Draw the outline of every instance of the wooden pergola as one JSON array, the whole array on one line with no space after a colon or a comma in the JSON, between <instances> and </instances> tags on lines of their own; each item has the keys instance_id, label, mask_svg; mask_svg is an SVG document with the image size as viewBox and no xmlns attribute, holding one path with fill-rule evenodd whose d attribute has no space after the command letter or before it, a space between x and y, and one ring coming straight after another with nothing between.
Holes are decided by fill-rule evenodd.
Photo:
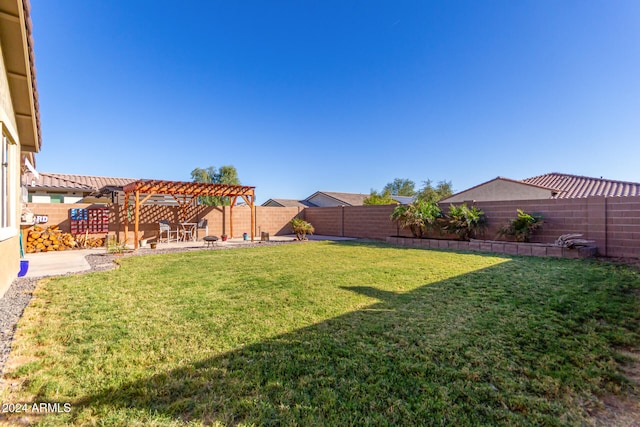
<instances>
[{"instance_id":1,"label":"wooden pergola","mask_svg":"<svg viewBox=\"0 0 640 427\"><path fill-rule=\"evenodd\" d=\"M176 201L180 208L180 221L186 220L187 207L201 196L221 196L230 198L230 235L233 236L233 209L239 196L251 207L251 241L254 241L255 217L255 187L249 186L188 182L157 180L139 180L124 186L123 190L125 194L124 211L128 212L130 195L134 195L134 233L135 237L134 248L137 249L139 245L139 232L140 206L150 199L153 195L171 195ZM124 216L124 228L125 236L128 235L129 227L128 215Z\"/></svg>"}]
</instances>

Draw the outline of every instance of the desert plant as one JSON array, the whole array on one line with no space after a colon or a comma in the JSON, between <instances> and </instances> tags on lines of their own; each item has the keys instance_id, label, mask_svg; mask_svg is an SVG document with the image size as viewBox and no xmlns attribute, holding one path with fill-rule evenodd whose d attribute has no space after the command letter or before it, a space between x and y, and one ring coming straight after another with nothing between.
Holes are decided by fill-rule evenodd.
<instances>
[{"instance_id":1,"label":"desert plant","mask_svg":"<svg viewBox=\"0 0 640 427\"><path fill-rule=\"evenodd\" d=\"M409 228L413 236L419 238L423 236L427 230L431 230L436 227L438 218L442 218L442 213L440 208L435 202L418 199L408 205L400 205L395 208L390 218L398 223L401 228Z\"/></svg>"},{"instance_id":2,"label":"desert plant","mask_svg":"<svg viewBox=\"0 0 640 427\"><path fill-rule=\"evenodd\" d=\"M122 243L118 242L116 236L109 236L107 240L106 245L107 253L112 254L122 254L128 249L126 245L126 241Z\"/></svg>"},{"instance_id":3,"label":"desert plant","mask_svg":"<svg viewBox=\"0 0 640 427\"><path fill-rule=\"evenodd\" d=\"M479 234L483 232L486 225L486 218L483 211L474 206L470 208L465 204L457 206L451 204L446 219L446 225L442 228L450 233L458 235L461 240L468 240L475 237Z\"/></svg>"},{"instance_id":4,"label":"desert plant","mask_svg":"<svg viewBox=\"0 0 640 427\"><path fill-rule=\"evenodd\" d=\"M313 234L315 228L311 224L304 220L300 218L295 218L290 221L290 224L298 240L306 240L306 234Z\"/></svg>"},{"instance_id":5,"label":"desert plant","mask_svg":"<svg viewBox=\"0 0 640 427\"><path fill-rule=\"evenodd\" d=\"M528 242L532 233L536 230L541 228L543 224L543 220L542 215L537 213L529 214L517 208L517 217L511 220L510 224L501 228L498 233L499 236L505 236L505 235L514 237L517 242Z\"/></svg>"}]
</instances>

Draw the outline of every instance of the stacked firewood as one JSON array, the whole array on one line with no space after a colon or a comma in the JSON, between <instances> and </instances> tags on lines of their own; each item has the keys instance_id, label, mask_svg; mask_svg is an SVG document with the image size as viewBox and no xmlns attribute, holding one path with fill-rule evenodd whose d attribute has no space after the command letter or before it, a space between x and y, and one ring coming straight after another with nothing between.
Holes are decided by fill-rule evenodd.
<instances>
[{"instance_id":1,"label":"stacked firewood","mask_svg":"<svg viewBox=\"0 0 640 427\"><path fill-rule=\"evenodd\" d=\"M51 226L44 229L36 225L28 232L26 241L25 250L28 253L32 253L54 251L61 251L76 247L77 243L74 237L69 233L62 232L57 226Z\"/></svg>"},{"instance_id":2,"label":"stacked firewood","mask_svg":"<svg viewBox=\"0 0 640 427\"><path fill-rule=\"evenodd\" d=\"M78 247L83 248L97 248L105 246L105 239L102 237L96 237L86 234L80 234L75 236L75 240Z\"/></svg>"}]
</instances>

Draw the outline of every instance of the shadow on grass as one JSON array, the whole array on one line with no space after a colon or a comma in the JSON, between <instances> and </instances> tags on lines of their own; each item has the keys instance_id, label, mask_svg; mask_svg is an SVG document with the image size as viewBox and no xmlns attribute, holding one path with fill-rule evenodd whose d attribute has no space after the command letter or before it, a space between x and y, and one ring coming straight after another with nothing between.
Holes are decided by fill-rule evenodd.
<instances>
[{"instance_id":1,"label":"shadow on grass","mask_svg":"<svg viewBox=\"0 0 640 427\"><path fill-rule=\"evenodd\" d=\"M637 316L629 322L630 313L638 306L624 297L628 290L612 287L603 290L599 278L567 280L565 269L556 274L546 270L544 282L535 280L543 262L528 263L523 275L523 264L510 262L428 285L406 293L394 293L366 286L344 288L379 300L378 304L223 354L84 397L72 404L77 417L85 410L98 417L119 412L121 417L150 416L182 422L192 420L205 423L273 425L393 425L548 424L581 423L587 414L575 401L588 399L592 390L616 379L611 367L611 345L616 343L609 329L626 334L638 326ZM563 265L561 261L551 261L552 265Z\"/></svg>"}]
</instances>

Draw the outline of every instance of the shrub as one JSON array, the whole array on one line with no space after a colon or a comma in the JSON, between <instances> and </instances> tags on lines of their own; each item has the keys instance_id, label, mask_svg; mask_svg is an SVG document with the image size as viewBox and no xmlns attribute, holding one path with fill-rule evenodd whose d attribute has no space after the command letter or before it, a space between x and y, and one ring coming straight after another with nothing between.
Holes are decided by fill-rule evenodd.
<instances>
[{"instance_id":1,"label":"shrub","mask_svg":"<svg viewBox=\"0 0 640 427\"><path fill-rule=\"evenodd\" d=\"M514 237L517 242L529 242L531 234L536 230L541 228L543 224L543 219L541 214L529 214L517 208L517 217L511 220L510 224L501 228L498 233L500 237L506 235Z\"/></svg>"},{"instance_id":2,"label":"shrub","mask_svg":"<svg viewBox=\"0 0 640 427\"><path fill-rule=\"evenodd\" d=\"M434 229L436 226L438 218L442 218L442 213L438 204L434 202L418 199L408 205L400 205L395 208L390 218L398 223L401 228L409 228L413 236L418 238L422 237L426 231Z\"/></svg>"},{"instance_id":3,"label":"shrub","mask_svg":"<svg viewBox=\"0 0 640 427\"><path fill-rule=\"evenodd\" d=\"M486 218L483 211L474 206L470 208L465 204L459 206L451 205L443 229L450 233L458 235L461 240L468 240L477 237L477 235L483 232L486 225Z\"/></svg>"},{"instance_id":4,"label":"shrub","mask_svg":"<svg viewBox=\"0 0 640 427\"><path fill-rule=\"evenodd\" d=\"M315 228L311 224L300 218L295 218L290 221L290 224L298 240L306 240L306 234L313 234Z\"/></svg>"},{"instance_id":5,"label":"shrub","mask_svg":"<svg viewBox=\"0 0 640 427\"><path fill-rule=\"evenodd\" d=\"M363 205L379 205L398 204L398 202L392 198L391 194L388 190L381 193L379 193L374 190L372 190L369 196L363 200Z\"/></svg>"}]
</instances>

